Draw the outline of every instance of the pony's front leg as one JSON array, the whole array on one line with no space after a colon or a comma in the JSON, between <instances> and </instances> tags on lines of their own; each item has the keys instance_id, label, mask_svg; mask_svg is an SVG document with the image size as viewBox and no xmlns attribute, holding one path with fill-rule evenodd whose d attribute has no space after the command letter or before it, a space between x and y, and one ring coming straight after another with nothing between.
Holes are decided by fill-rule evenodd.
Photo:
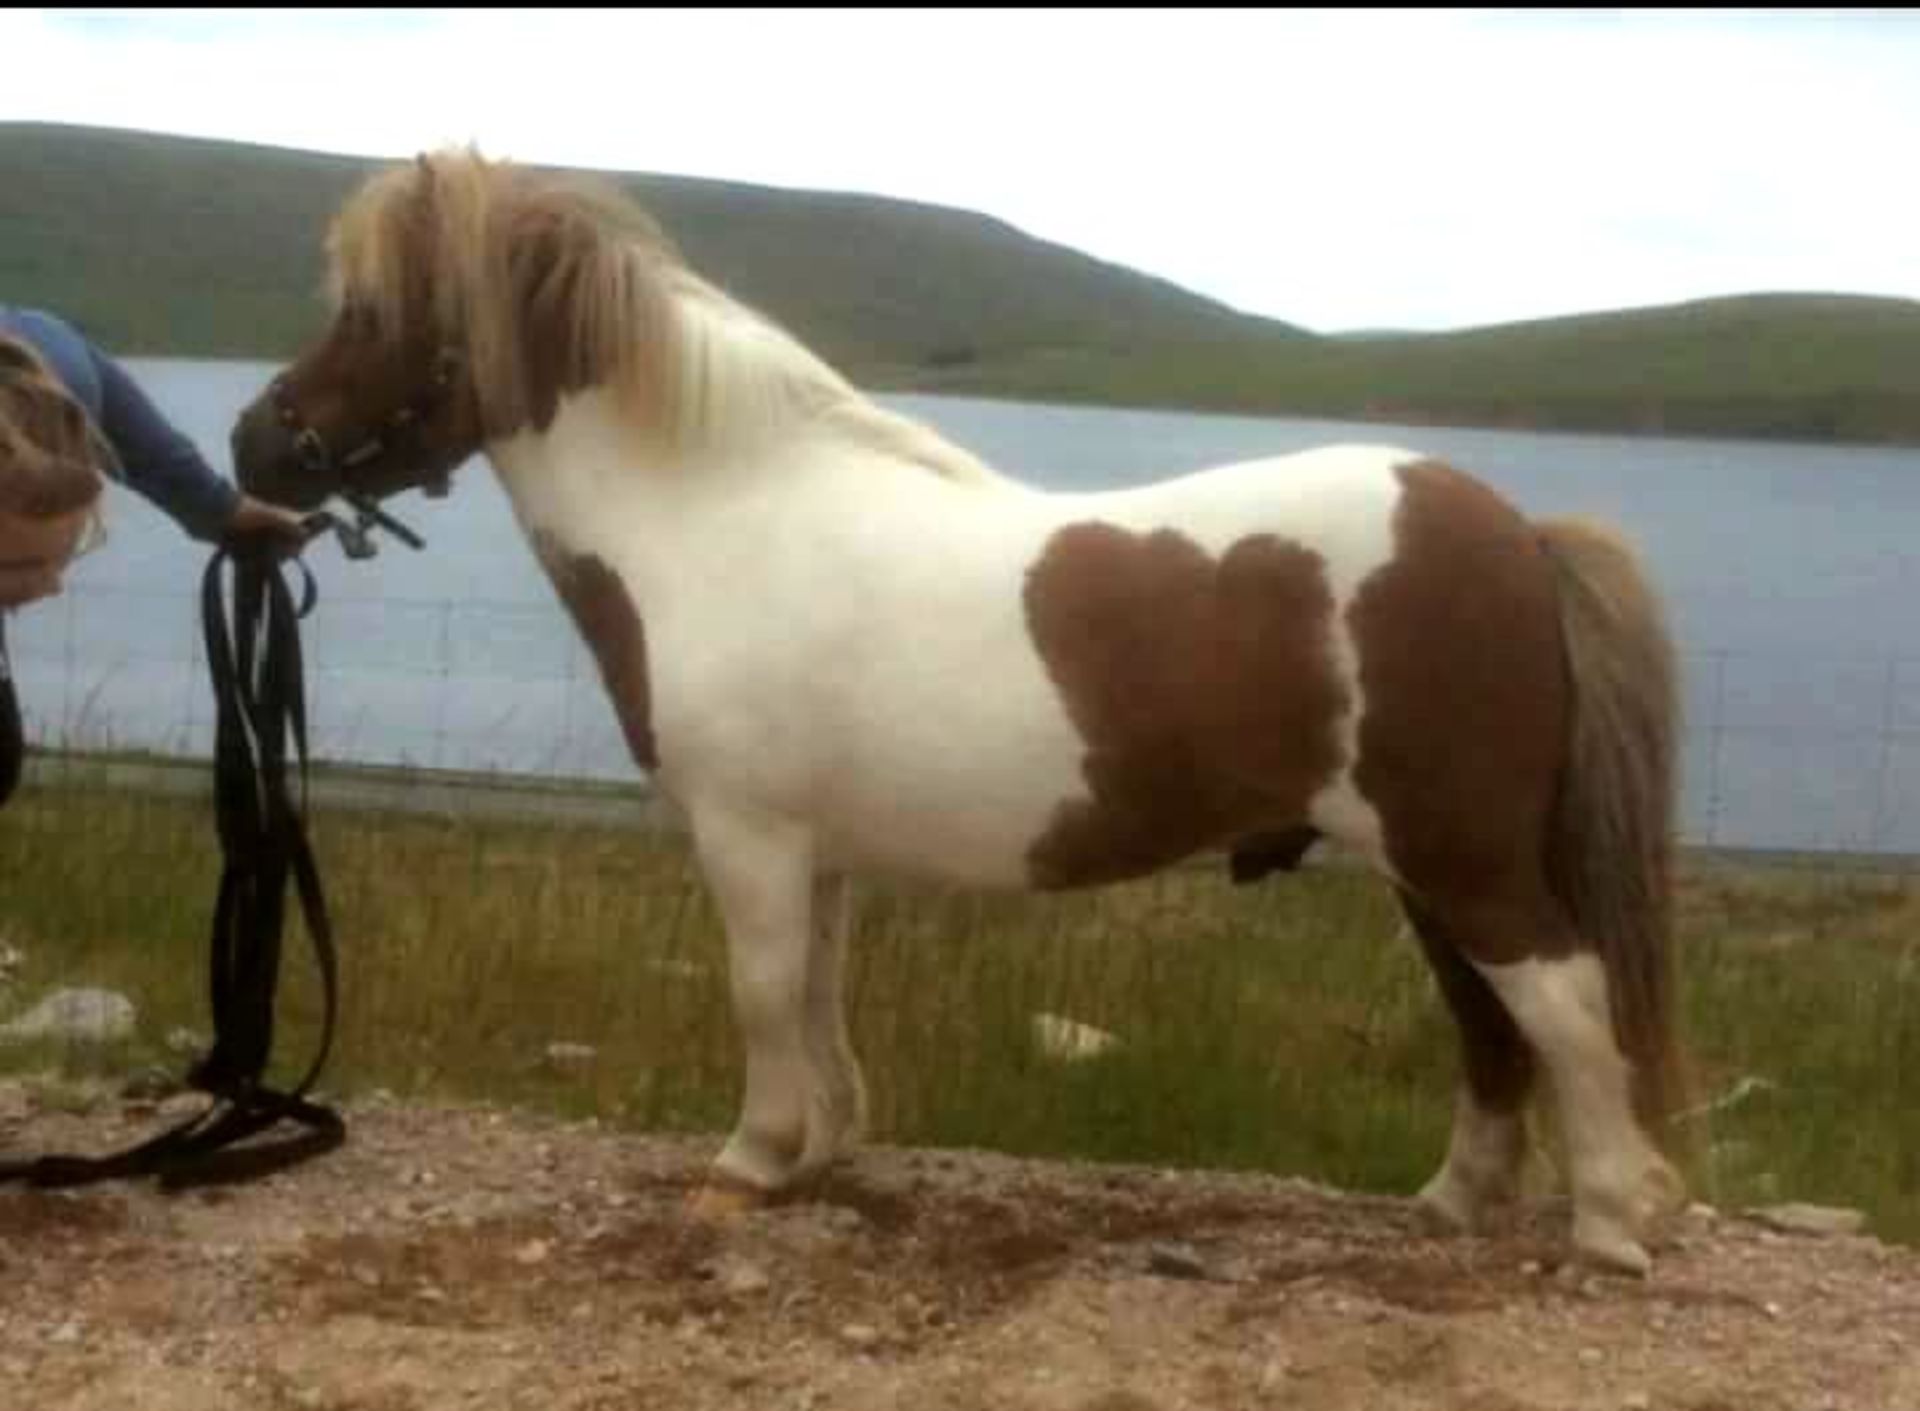
<instances>
[{"instance_id":1,"label":"pony's front leg","mask_svg":"<svg viewBox=\"0 0 1920 1411\"><path fill-rule=\"evenodd\" d=\"M808 1047L807 990L813 880L812 840L805 828L787 821L748 817L729 811L693 810L691 821L697 855L727 931L731 1001L745 1051L745 1089L737 1125L715 1162L706 1185L692 1202L696 1215L718 1216L756 1205L793 1181L805 1149L815 1080Z\"/></svg>"},{"instance_id":2,"label":"pony's front leg","mask_svg":"<svg viewBox=\"0 0 1920 1411\"><path fill-rule=\"evenodd\" d=\"M844 970L852 923L852 884L845 876L829 875L817 880L813 901L814 935L808 966L806 1003L809 1049L817 1079L811 1108L800 1174L807 1177L823 1170L857 1145L864 1135L867 1118L867 1096L858 1058L852 1046L844 1010Z\"/></svg>"}]
</instances>

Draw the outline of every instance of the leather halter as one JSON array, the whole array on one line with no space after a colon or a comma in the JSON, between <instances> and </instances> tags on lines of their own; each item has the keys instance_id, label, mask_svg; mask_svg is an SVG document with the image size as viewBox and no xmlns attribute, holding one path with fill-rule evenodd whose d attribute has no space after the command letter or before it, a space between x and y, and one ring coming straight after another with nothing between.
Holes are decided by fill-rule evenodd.
<instances>
[{"instance_id":1,"label":"leather halter","mask_svg":"<svg viewBox=\"0 0 1920 1411\"><path fill-rule=\"evenodd\" d=\"M388 453L402 437L415 436L446 396L464 362L459 350L443 347L436 356L432 377L421 395L389 415L349 450L337 457L319 432L306 422L293 400L284 374L274 378L267 393L280 423L291 435L295 457L303 471L313 475L334 474L351 497L372 498L353 484L352 472ZM441 498L447 493L451 468L425 480L421 487L430 497Z\"/></svg>"}]
</instances>

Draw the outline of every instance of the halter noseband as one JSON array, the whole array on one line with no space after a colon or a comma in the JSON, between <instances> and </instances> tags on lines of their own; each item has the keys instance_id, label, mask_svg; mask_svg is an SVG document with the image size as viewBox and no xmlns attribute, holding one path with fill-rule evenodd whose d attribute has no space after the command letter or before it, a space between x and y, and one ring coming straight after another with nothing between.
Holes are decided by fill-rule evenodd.
<instances>
[{"instance_id":1,"label":"halter noseband","mask_svg":"<svg viewBox=\"0 0 1920 1411\"><path fill-rule=\"evenodd\" d=\"M392 413L353 448L336 458L318 431L306 423L292 399L284 374L273 379L267 393L280 423L291 435L295 456L302 470L313 475L336 472L344 490L355 490L350 472L388 452L395 438L416 432L445 396L464 362L458 349L442 348L436 356L433 375L422 395ZM446 495L450 470L425 481L423 491L433 498Z\"/></svg>"}]
</instances>

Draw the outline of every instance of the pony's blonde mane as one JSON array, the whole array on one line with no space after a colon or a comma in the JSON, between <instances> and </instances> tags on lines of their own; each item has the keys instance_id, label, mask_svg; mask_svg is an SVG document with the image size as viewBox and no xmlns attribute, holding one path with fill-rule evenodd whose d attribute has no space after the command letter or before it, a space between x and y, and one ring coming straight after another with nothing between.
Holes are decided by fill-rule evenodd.
<instances>
[{"instance_id":1,"label":"pony's blonde mane","mask_svg":"<svg viewBox=\"0 0 1920 1411\"><path fill-rule=\"evenodd\" d=\"M545 422L557 390L604 387L642 433L682 449L779 430L826 433L961 482L1011 484L931 429L876 405L780 327L694 274L658 223L627 196L600 180L487 160L471 148L452 148L374 176L342 207L328 235L330 294L337 310L353 310L394 346L426 338L462 349L489 436Z\"/></svg>"}]
</instances>

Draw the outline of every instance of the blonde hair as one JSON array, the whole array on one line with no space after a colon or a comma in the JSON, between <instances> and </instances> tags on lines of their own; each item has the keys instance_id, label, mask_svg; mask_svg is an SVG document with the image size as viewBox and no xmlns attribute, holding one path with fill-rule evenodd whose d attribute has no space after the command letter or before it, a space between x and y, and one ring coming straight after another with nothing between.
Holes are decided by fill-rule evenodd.
<instances>
[{"instance_id":1,"label":"blonde hair","mask_svg":"<svg viewBox=\"0 0 1920 1411\"><path fill-rule=\"evenodd\" d=\"M111 452L81 405L67 392L34 348L20 340L0 334L0 511L32 518L51 518L98 505L104 481L101 467L110 462Z\"/></svg>"}]
</instances>

